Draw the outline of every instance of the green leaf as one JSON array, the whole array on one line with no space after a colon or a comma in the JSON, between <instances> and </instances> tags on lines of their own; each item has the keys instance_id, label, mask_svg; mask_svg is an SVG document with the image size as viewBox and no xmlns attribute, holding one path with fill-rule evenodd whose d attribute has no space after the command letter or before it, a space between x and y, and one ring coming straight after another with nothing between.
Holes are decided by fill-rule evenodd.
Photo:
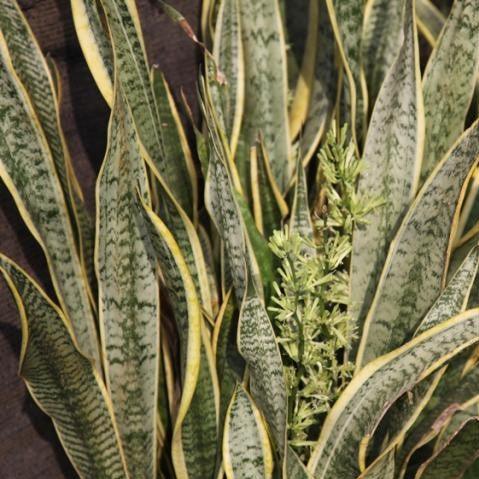
<instances>
[{"instance_id":1,"label":"green leaf","mask_svg":"<svg viewBox=\"0 0 479 479\"><path fill-rule=\"evenodd\" d=\"M372 434L383 414L396 399L415 384L439 368L458 353L479 340L479 310L471 310L430 329L401 347L371 362L356 375L335 404L325 420L318 443L307 467L319 479L354 478L359 474L358 455L361 442L364 437Z\"/></svg>"},{"instance_id":2,"label":"green leaf","mask_svg":"<svg viewBox=\"0 0 479 479\"><path fill-rule=\"evenodd\" d=\"M285 191L293 171L287 109L287 81L284 33L277 0L242 0L240 9L245 68L245 101L243 121L237 158L239 173L245 189L248 182L250 148L255 145L258 136L261 132L271 161L271 171L281 191Z\"/></svg>"},{"instance_id":3,"label":"green leaf","mask_svg":"<svg viewBox=\"0 0 479 479\"><path fill-rule=\"evenodd\" d=\"M345 71L347 80L347 100L350 106L351 129L353 137L357 143L364 133L365 121L367 110L367 93L365 83L361 79L361 68L360 63L362 26L363 22L363 0L326 0L327 7Z\"/></svg>"},{"instance_id":4,"label":"green leaf","mask_svg":"<svg viewBox=\"0 0 479 479\"><path fill-rule=\"evenodd\" d=\"M429 460L420 467L416 474L415 479L450 479L454 477L460 478L479 456L479 450L478 446L479 438L479 418L473 417L463 423L461 427L450 438L445 445L438 450Z\"/></svg>"},{"instance_id":5,"label":"green leaf","mask_svg":"<svg viewBox=\"0 0 479 479\"><path fill-rule=\"evenodd\" d=\"M293 479L310 479L311 477L300 459L292 448L288 445L286 456L286 462L285 466L286 470L284 477Z\"/></svg>"},{"instance_id":6,"label":"green leaf","mask_svg":"<svg viewBox=\"0 0 479 479\"><path fill-rule=\"evenodd\" d=\"M144 163L140 155L135 131L121 92L118 88L115 97L109 129L107 152L98 178L97 189L97 224L95 256L98 280L99 300L99 321L102 340L105 375L124 449L130 477L156 478L157 451L156 420L158 388L159 316L159 291L155 264L145 244L146 232L142 226L136 206L136 188L140 189L143 199L149 202L148 179Z\"/></svg>"},{"instance_id":7,"label":"green leaf","mask_svg":"<svg viewBox=\"0 0 479 479\"><path fill-rule=\"evenodd\" d=\"M432 306L421 322L415 333L417 335L430 328L448 319L453 315L465 310L468 304L469 296L477 274L479 263L479 246L476 245L470 252L449 282L447 286Z\"/></svg>"},{"instance_id":8,"label":"green leaf","mask_svg":"<svg viewBox=\"0 0 479 479\"><path fill-rule=\"evenodd\" d=\"M447 265L450 254L452 240L455 236L454 229L467 182L475 167L479 158L479 123L477 122L464 133L447 156L441 162L425 183L403 221L390 247L371 308L366 318L356 363L358 370L372 359L401 345L412 333L439 294L445 283Z\"/></svg>"},{"instance_id":9,"label":"green leaf","mask_svg":"<svg viewBox=\"0 0 479 479\"><path fill-rule=\"evenodd\" d=\"M436 45L429 59L423 78L424 103L426 126L425 148L421 176L422 180L426 179L463 131L467 112L472 99L478 75L479 63L479 11L475 0L456 0Z\"/></svg>"},{"instance_id":10,"label":"green leaf","mask_svg":"<svg viewBox=\"0 0 479 479\"><path fill-rule=\"evenodd\" d=\"M113 86L113 53L112 48L108 34L105 30L100 17L99 6L97 0L71 0L71 9L75 28L82 51L91 73L96 83L98 88L108 105L111 107L114 99Z\"/></svg>"},{"instance_id":11,"label":"green leaf","mask_svg":"<svg viewBox=\"0 0 479 479\"><path fill-rule=\"evenodd\" d=\"M361 224L356 225L353 236L353 248L351 264L351 310L360 331L378 283L391 241L415 195L418 181L421 158L424 129L418 49L413 2L409 0L405 2L403 41L398 56L388 71L373 111L363 154L364 170L358 181L358 197L369 197L372 191L384 202L367 214Z\"/></svg>"},{"instance_id":12,"label":"green leaf","mask_svg":"<svg viewBox=\"0 0 479 479\"><path fill-rule=\"evenodd\" d=\"M213 118L207 116L211 145L211 154L205 188L205 203L210 216L218 231L225 248L227 262L231 275L237 301L241 308L238 330L238 349L245 360L249 369L251 394L267 421L280 456L284 455L286 428L286 392L281 357L272 326L260 297L262 285L258 279L258 265L247 236L247 232L237 199L228 165L228 158L218 138L219 134ZM208 111L207 103L204 110Z\"/></svg>"},{"instance_id":13,"label":"green leaf","mask_svg":"<svg viewBox=\"0 0 479 479\"><path fill-rule=\"evenodd\" d=\"M74 172L64 136L60 124L60 113L59 96L56 92L50 69L28 24L17 3L13 0L1 0L0 5L0 25L13 66L32 103L39 122L48 144L69 210L71 218L75 222L78 238L77 242L81 261L90 279L92 279L93 235L93 224L84 204L83 195Z\"/></svg>"},{"instance_id":14,"label":"green leaf","mask_svg":"<svg viewBox=\"0 0 479 479\"><path fill-rule=\"evenodd\" d=\"M441 11L435 6L431 0L416 0L416 11L418 19L418 29L424 36L430 45L434 47L446 20Z\"/></svg>"},{"instance_id":15,"label":"green leaf","mask_svg":"<svg viewBox=\"0 0 479 479\"><path fill-rule=\"evenodd\" d=\"M43 411L51 417L62 444L69 458L80 476L86 479L108 478L115 479L128 479L123 458L110 400L99 374L90 361L78 351L71 326L58 307L51 302L35 282L23 271L4 256L0 256L0 269L10 287L20 313L22 325L22 347L20 361L20 374L26 382L29 392Z\"/></svg>"},{"instance_id":16,"label":"green leaf","mask_svg":"<svg viewBox=\"0 0 479 479\"><path fill-rule=\"evenodd\" d=\"M309 107L299 142L303 160L306 164L312 158L326 129L333 111L337 94L338 74L336 63L335 54L336 47L334 34L329 17L327 13L326 4L326 0L319 0L319 6L320 10L317 40L318 45L316 51L314 77L311 89Z\"/></svg>"},{"instance_id":17,"label":"green leaf","mask_svg":"<svg viewBox=\"0 0 479 479\"><path fill-rule=\"evenodd\" d=\"M289 222L289 225L291 232L297 232L302 237L311 241L314 239L314 228L312 223L310 210L309 207L307 182L306 173L302 163L300 159L298 159L296 171L295 186L293 200Z\"/></svg>"},{"instance_id":18,"label":"green leaf","mask_svg":"<svg viewBox=\"0 0 479 479\"><path fill-rule=\"evenodd\" d=\"M182 388L181 399L176 414L171 449L176 476L197 479L213 476L217 452L218 416L218 384L215 367L208 336L201 313L201 307L196 287L187 263L180 248L173 235L162 220L143 202L152 247L157 257L172 309L179 337L180 353L179 362Z\"/></svg>"},{"instance_id":19,"label":"green leaf","mask_svg":"<svg viewBox=\"0 0 479 479\"><path fill-rule=\"evenodd\" d=\"M69 220L67 207L48 143L39 124L34 107L14 70L3 39L0 43L0 88L2 95L0 102L0 175L13 197L24 221L44 251L51 274L52 280L62 308L71 321L81 351L99 364L98 344L95 326L88 296L88 285L77 253L73 231Z\"/></svg>"},{"instance_id":20,"label":"green leaf","mask_svg":"<svg viewBox=\"0 0 479 479\"><path fill-rule=\"evenodd\" d=\"M194 190L191 180L186 159L179 161L173 161L167 156L168 152L165 146L165 141L163 137L162 120L150 82L147 60L138 14L135 3L130 0L101 0L105 12L113 45L114 61L119 81L132 114L137 132L143 147L145 155L150 167L163 177L166 184L174 192L178 202L191 218L193 216Z\"/></svg>"},{"instance_id":21,"label":"green leaf","mask_svg":"<svg viewBox=\"0 0 479 479\"><path fill-rule=\"evenodd\" d=\"M369 0L366 4L364 15L364 22L361 49L361 53L368 91L370 109L374 105L381 87L389 69L395 61L402 44L403 19L404 5L408 0Z\"/></svg>"},{"instance_id":22,"label":"green leaf","mask_svg":"<svg viewBox=\"0 0 479 479\"><path fill-rule=\"evenodd\" d=\"M240 0L223 0L220 5L218 12L213 49L213 53L215 60L226 79L226 85L220 89L220 97L221 105L218 111L222 115L222 119L232 155L234 156L239 137L243 114L245 98L244 94L245 88L245 78L243 50L243 45L241 35L240 12Z\"/></svg>"},{"instance_id":23,"label":"green leaf","mask_svg":"<svg viewBox=\"0 0 479 479\"><path fill-rule=\"evenodd\" d=\"M260 413L247 393L242 386L238 385L231 401L225 423L223 443L223 455L224 467L227 479L271 479L273 472L273 457L266 429Z\"/></svg>"}]
</instances>

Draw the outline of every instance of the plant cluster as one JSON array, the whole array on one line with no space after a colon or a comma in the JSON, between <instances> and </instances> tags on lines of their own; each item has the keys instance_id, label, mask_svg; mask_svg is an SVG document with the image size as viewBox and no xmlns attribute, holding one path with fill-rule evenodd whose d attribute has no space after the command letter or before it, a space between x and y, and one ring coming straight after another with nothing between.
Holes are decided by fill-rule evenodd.
<instances>
[{"instance_id":1,"label":"plant cluster","mask_svg":"<svg viewBox=\"0 0 479 479\"><path fill-rule=\"evenodd\" d=\"M96 184L95 218L86 209L59 118L61 85L53 63L45 59L16 0L0 0L0 174L26 224L44 252L56 298L52 298L10 258L0 254L0 269L18 306L23 336L19 371L36 403L51 417L66 453L80 477L91 479L404 479L475 478L479 473L478 355L479 327L479 198L478 194L479 122L476 96L479 63L479 9L476 0L441 1L421 0L203 0L199 34L168 1L158 5L203 52L198 88L199 121L186 102L175 97L159 68L149 64L134 0L70 0L79 41L93 77L111 112L106 152Z\"/></svg>"}]
</instances>

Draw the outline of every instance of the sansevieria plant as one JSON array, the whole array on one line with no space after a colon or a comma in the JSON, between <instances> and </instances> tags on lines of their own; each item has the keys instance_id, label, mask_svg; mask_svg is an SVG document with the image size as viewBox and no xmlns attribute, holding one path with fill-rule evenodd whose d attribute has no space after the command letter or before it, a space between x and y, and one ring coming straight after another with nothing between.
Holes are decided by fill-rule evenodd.
<instances>
[{"instance_id":1,"label":"sansevieria plant","mask_svg":"<svg viewBox=\"0 0 479 479\"><path fill-rule=\"evenodd\" d=\"M58 118L60 85L51 62L47 62L15 0L0 0L0 174L28 228L44 251L56 296L48 297L38 284L10 259L0 254L0 268L17 304L22 326L20 373L36 403L51 418L63 446L79 477L93 479L308 479L479 478L479 175L478 71L479 67L479 0L434 3L430 0L204 0L197 34L171 3L157 4L197 44L203 58L197 85L200 120L196 120L184 98L174 97L160 70L149 65L134 0L70 0L79 41L97 86L111 109L106 152L96 185L96 215L89 217Z\"/></svg>"}]
</instances>

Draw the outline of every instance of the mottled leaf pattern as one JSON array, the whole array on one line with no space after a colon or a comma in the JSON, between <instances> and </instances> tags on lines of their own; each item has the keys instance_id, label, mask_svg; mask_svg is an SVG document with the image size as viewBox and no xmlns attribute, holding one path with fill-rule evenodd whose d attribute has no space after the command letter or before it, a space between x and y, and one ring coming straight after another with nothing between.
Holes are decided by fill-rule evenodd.
<instances>
[{"instance_id":1,"label":"mottled leaf pattern","mask_svg":"<svg viewBox=\"0 0 479 479\"><path fill-rule=\"evenodd\" d=\"M395 469L395 453L394 449L392 449L383 456L382 456L380 460L376 462L376 461L361 474L358 479L394 479Z\"/></svg>"},{"instance_id":2,"label":"mottled leaf pattern","mask_svg":"<svg viewBox=\"0 0 479 479\"><path fill-rule=\"evenodd\" d=\"M272 479L273 467L273 457L266 429L261 416L252 400L242 386L237 386L229 407L225 423L223 443L223 455L224 467L227 479Z\"/></svg>"},{"instance_id":3,"label":"mottled leaf pattern","mask_svg":"<svg viewBox=\"0 0 479 479\"><path fill-rule=\"evenodd\" d=\"M416 0L416 9L418 20L418 28L432 46L435 46L436 42L445 23L445 18L441 12L434 4L431 0Z\"/></svg>"},{"instance_id":4,"label":"mottled leaf pattern","mask_svg":"<svg viewBox=\"0 0 479 479\"><path fill-rule=\"evenodd\" d=\"M359 372L344 391L328 415L323 426L319 440L308 466L317 479L355 478L360 472L357 459L360 443L364 436L373 432L382 416L394 400L416 383L437 369L453 356L478 340L479 324L479 310L471 310L427 331L398 349L373 361Z\"/></svg>"},{"instance_id":5,"label":"mottled leaf pattern","mask_svg":"<svg viewBox=\"0 0 479 479\"><path fill-rule=\"evenodd\" d=\"M389 69L395 60L401 47L402 42L403 18L404 4L407 2L403 0L369 0L366 5L364 20L362 44L361 43L363 65L367 82L370 108L374 105L380 89L383 82Z\"/></svg>"},{"instance_id":6,"label":"mottled leaf pattern","mask_svg":"<svg viewBox=\"0 0 479 479\"><path fill-rule=\"evenodd\" d=\"M479 442L479 418L474 417L464 423L441 449L436 452L426 463L421 466L416 474L415 479L450 479L461 478L463 474L479 455L479 448L477 447Z\"/></svg>"},{"instance_id":7,"label":"mottled leaf pattern","mask_svg":"<svg viewBox=\"0 0 479 479\"><path fill-rule=\"evenodd\" d=\"M358 194L362 196L377 195L383 203L366 215L365 222L356 227L353 236L353 250L351 264L351 310L360 330L375 291L390 243L415 194L419 175L424 129L417 37L415 30L415 21L412 1L407 0L404 18L404 28L402 44L399 54L387 74L373 112L363 154L364 168L358 183Z\"/></svg>"},{"instance_id":8,"label":"mottled leaf pattern","mask_svg":"<svg viewBox=\"0 0 479 479\"><path fill-rule=\"evenodd\" d=\"M32 233L44 250L50 270L53 283L63 309L71 321L81 351L91 358L98 362L98 348L96 331L90 306L85 278L76 249L73 232L68 216L66 203L49 148L34 112L34 108L14 71L3 41L0 41L0 90L2 94L0 100L0 175L11 193L24 220Z\"/></svg>"},{"instance_id":9,"label":"mottled leaf pattern","mask_svg":"<svg viewBox=\"0 0 479 479\"><path fill-rule=\"evenodd\" d=\"M136 206L136 188L140 190L143 198L148 201L148 180L144 164L141 158L135 131L120 89L116 93L110 122L108 145L105 159L98 178L97 191L97 226L96 263L98 280L100 328L102 339L105 374L124 449L129 472L132 477L156 478L156 418L158 387L157 380L159 373L159 295L155 264L145 245L145 232Z\"/></svg>"},{"instance_id":10,"label":"mottled leaf pattern","mask_svg":"<svg viewBox=\"0 0 479 479\"><path fill-rule=\"evenodd\" d=\"M449 154L443 160L421 190L403 221L389 251L373 302L365 321L363 334L358 353L356 365L358 369L376 357L401 345L413 331L439 294L444 284L448 258L450 254L450 232L452 226L457 219L458 209L464 194L465 185L479 159L479 123L477 122L463 134Z\"/></svg>"},{"instance_id":11,"label":"mottled leaf pattern","mask_svg":"<svg viewBox=\"0 0 479 479\"><path fill-rule=\"evenodd\" d=\"M424 157L421 175L424 181L463 131L466 115L473 95L479 67L479 11L476 0L456 0L426 67L423 80L426 132Z\"/></svg>"},{"instance_id":12,"label":"mottled leaf pattern","mask_svg":"<svg viewBox=\"0 0 479 479\"><path fill-rule=\"evenodd\" d=\"M240 0L240 17L244 50L245 82L245 101L243 123L237 160L241 159L246 165L238 165L239 172L245 185L249 172L249 148L255 144L261 132L271 161L271 171L281 190L285 190L291 176L293 167L291 162L290 141L287 110L287 83L284 33L277 0Z\"/></svg>"},{"instance_id":13,"label":"mottled leaf pattern","mask_svg":"<svg viewBox=\"0 0 479 479\"><path fill-rule=\"evenodd\" d=\"M118 73L118 78L133 116L135 127L146 153L151 160L151 166L157 169L164 179L167 185L174 191L178 202L191 217L193 204L193 187L191 183L186 161L173 161L167 155L161 126L162 122L150 82L149 71L137 10L134 2L130 0L102 0L112 40L113 46L115 67Z\"/></svg>"},{"instance_id":14,"label":"mottled leaf pattern","mask_svg":"<svg viewBox=\"0 0 479 479\"><path fill-rule=\"evenodd\" d=\"M296 180L294 192L293 203L291 209L291 213L289 221L289 225L292 232L296 232L304 238L311 240L313 240L314 234L314 230L311 218L311 214L309 208L308 194L306 174L302 162L298 160L296 172Z\"/></svg>"},{"instance_id":15,"label":"mottled leaf pattern","mask_svg":"<svg viewBox=\"0 0 479 479\"><path fill-rule=\"evenodd\" d=\"M86 479L110 478L115 479L127 479L118 436L109 399L101 378L90 361L79 352L69 323L58 308L53 304L27 274L5 257L0 255L0 269L8 283L16 301L21 316L23 341L20 362L20 373L25 381L30 392L43 411L51 417L64 448L80 476Z\"/></svg>"}]
</instances>

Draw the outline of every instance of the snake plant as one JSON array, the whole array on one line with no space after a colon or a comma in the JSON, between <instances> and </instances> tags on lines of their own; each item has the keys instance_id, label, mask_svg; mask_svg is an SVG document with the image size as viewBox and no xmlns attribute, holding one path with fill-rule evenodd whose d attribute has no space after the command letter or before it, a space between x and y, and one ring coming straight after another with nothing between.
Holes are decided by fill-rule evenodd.
<instances>
[{"instance_id":1,"label":"snake plant","mask_svg":"<svg viewBox=\"0 0 479 479\"><path fill-rule=\"evenodd\" d=\"M475 478L479 473L479 184L479 128L477 96L479 61L479 4L474 0L435 3L423 0L203 0L198 34L174 6L159 0L158 5L196 45L203 57L197 84L199 119L184 99L174 95L158 66L149 65L135 0L70 0L78 40L99 90L111 110L106 151L96 185L96 212L92 216L85 206L59 118L60 87L52 62L45 59L16 0L0 0L0 174L28 228L43 250L55 292L52 298L12 260L0 254L0 269L18 306L23 335L19 372L35 402L51 418L63 446L79 477L87 479L326 479Z\"/></svg>"}]
</instances>

